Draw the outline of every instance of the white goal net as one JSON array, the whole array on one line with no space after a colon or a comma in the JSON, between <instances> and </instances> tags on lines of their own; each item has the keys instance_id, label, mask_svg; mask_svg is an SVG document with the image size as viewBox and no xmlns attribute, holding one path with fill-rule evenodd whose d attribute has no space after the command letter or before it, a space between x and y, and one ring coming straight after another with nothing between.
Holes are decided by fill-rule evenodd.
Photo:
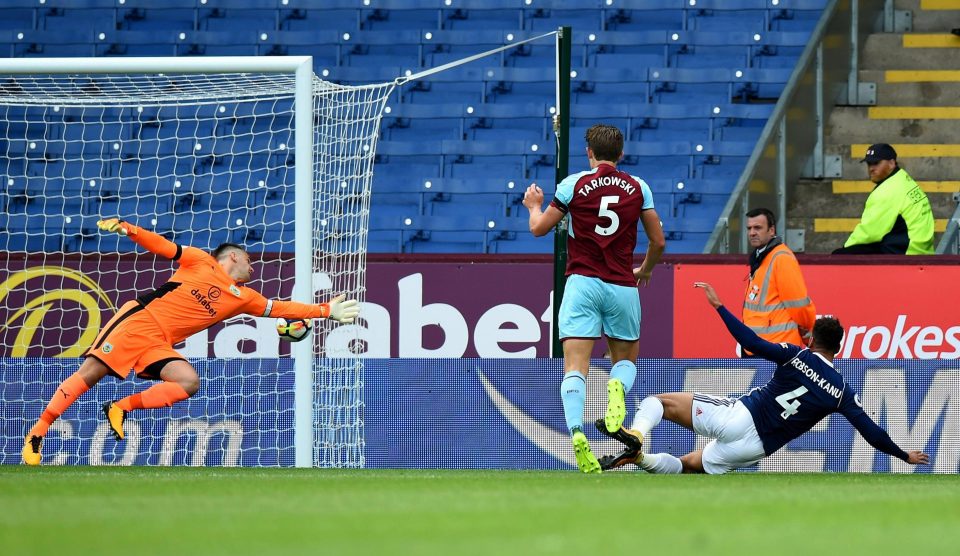
<instances>
[{"instance_id":1,"label":"white goal net","mask_svg":"<svg viewBox=\"0 0 960 556\"><path fill-rule=\"evenodd\" d=\"M129 60L44 60L6 60L0 67L0 320L0 412L3 416L0 464L18 464L24 435L61 382L76 370L85 349L118 306L165 283L177 265L149 253L126 238L98 232L95 221L116 215L179 243L209 250L226 241L245 245L255 263L252 287L270 298L323 301L339 292L363 300L370 181L380 113L393 84L351 88L324 82L297 69L310 66L309 58L265 59L230 59L221 72L217 58L166 60L166 72ZM101 417L98 405L150 386L136 377L121 381L107 377L83 396L50 428L43 447L44 463L89 464L312 466L363 466L363 375L354 326L336 326L318 320L312 350L281 343L271 319L239 317L208 329L175 346L197 369L202 383L197 395L168 409L135 411L127 421L127 439L114 443Z\"/></svg>"}]
</instances>

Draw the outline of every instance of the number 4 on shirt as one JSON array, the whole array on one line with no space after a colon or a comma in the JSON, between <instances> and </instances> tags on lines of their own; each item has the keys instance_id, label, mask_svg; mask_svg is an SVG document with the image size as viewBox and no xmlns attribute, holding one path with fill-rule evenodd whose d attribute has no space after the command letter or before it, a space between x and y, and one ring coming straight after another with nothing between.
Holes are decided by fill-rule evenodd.
<instances>
[{"instance_id":1,"label":"number 4 on shirt","mask_svg":"<svg viewBox=\"0 0 960 556\"><path fill-rule=\"evenodd\" d=\"M804 386L801 386L796 389L776 397L775 400L785 409L781 414L782 419L787 419L798 411L801 404L797 399L809 390Z\"/></svg>"}]
</instances>

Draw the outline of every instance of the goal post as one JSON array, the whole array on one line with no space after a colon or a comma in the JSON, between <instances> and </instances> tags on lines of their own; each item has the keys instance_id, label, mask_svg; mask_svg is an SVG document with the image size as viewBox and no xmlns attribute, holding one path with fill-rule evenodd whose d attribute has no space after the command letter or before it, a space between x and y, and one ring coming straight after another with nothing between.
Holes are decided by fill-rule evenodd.
<instances>
[{"instance_id":1,"label":"goal post","mask_svg":"<svg viewBox=\"0 0 960 556\"><path fill-rule=\"evenodd\" d=\"M372 168L380 116L394 83L356 87L335 85L315 78L310 56L259 57L92 58L0 59L0 120L4 120L0 151L7 159L2 169L4 214L0 238L0 344L4 383L21 382L1 396L9 408L13 389L24 421L36 419L57 383L74 371L77 357L92 328L103 322L118 305L161 284L174 268L128 242L114 242L89 227L99 217L122 216L185 244L209 250L226 240L244 244L253 255L258 272L250 286L270 297L316 303L340 292L364 301L366 241ZM312 341L291 345L294 362L289 371L272 356L285 353L269 322L250 325L248 319L236 318L177 347L188 357L211 359L200 366L217 370L197 395L159 418L138 411L140 448L112 454L95 438L102 432L91 406L106 396L130 393L132 381L94 388L64 415L58 461L65 463L207 463L203 458L214 452L223 464L363 467L363 367L350 342L351 328L322 320L315 329ZM5 423L2 433L9 454L29 423ZM50 302L50 292L75 291L71 278L98 295L67 293ZM101 315L76 306L76 299L94 299ZM237 360L237 368L212 362Z\"/></svg>"}]
</instances>

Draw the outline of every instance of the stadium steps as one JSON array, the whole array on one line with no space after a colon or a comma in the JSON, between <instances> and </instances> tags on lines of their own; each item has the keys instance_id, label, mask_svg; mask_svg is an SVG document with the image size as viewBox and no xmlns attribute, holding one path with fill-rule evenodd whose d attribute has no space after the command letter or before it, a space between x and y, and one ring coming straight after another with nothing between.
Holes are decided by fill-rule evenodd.
<instances>
[{"instance_id":1,"label":"stadium steps","mask_svg":"<svg viewBox=\"0 0 960 556\"><path fill-rule=\"evenodd\" d=\"M918 181L929 197L936 222L935 245L957 205L953 195L960 190L960 140L956 133L960 115L956 100L960 93L960 37L947 38L943 36L956 21L941 20L940 29L928 29L931 33L875 34L868 37L862 62L861 80L877 82L877 107L838 107L831 113L828 123L826 153L842 157L841 178L836 180L802 180L788 204L788 227L805 229L805 251L815 253L827 253L842 245L858 221L873 184L868 181L865 165L859 162L869 144L884 142L892 144L897 151L900 165Z\"/></svg>"},{"instance_id":2,"label":"stadium steps","mask_svg":"<svg viewBox=\"0 0 960 556\"><path fill-rule=\"evenodd\" d=\"M912 32L942 32L944 21L951 21L956 25L960 25L960 0L896 0L895 5L898 10L912 10Z\"/></svg>"},{"instance_id":3,"label":"stadium steps","mask_svg":"<svg viewBox=\"0 0 960 556\"><path fill-rule=\"evenodd\" d=\"M957 69L960 65L960 37L952 36L949 40L944 36L949 34L952 27L957 25L957 20L951 21L943 20L941 29L933 35L944 40L932 41L921 34L907 33L877 33L869 35L862 49L862 67L866 69L883 70L934 70Z\"/></svg>"}]
</instances>

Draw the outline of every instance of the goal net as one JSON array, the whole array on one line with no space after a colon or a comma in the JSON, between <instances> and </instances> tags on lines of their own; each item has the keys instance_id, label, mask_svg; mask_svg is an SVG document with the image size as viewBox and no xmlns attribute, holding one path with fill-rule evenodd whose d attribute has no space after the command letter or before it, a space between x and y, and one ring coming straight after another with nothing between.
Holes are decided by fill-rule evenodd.
<instances>
[{"instance_id":1,"label":"goal net","mask_svg":"<svg viewBox=\"0 0 960 556\"><path fill-rule=\"evenodd\" d=\"M125 237L98 233L96 220L114 215L160 233L179 244L210 250L227 241L246 246L255 265L251 287L271 298L323 301L340 292L363 301L366 239L373 157L381 110L394 84L359 87L338 86L313 77L309 57L210 58L190 59L89 59L5 60L0 65L0 203L0 409L3 414L1 464L17 464L24 436L60 383L78 368L80 357L118 306L166 282L177 264L146 252ZM318 320L311 342L289 345L278 340L273 319L238 317L199 333L176 347L197 369L202 383L197 395L168 409L135 411L127 421L126 440L114 443L99 411L100 403L146 389L151 384L136 378L120 381L108 377L80 398L52 427L44 443L44 464L92 464L314 466L363 467L363 372L355 328Z\"/></svg>"}]
</instances>

